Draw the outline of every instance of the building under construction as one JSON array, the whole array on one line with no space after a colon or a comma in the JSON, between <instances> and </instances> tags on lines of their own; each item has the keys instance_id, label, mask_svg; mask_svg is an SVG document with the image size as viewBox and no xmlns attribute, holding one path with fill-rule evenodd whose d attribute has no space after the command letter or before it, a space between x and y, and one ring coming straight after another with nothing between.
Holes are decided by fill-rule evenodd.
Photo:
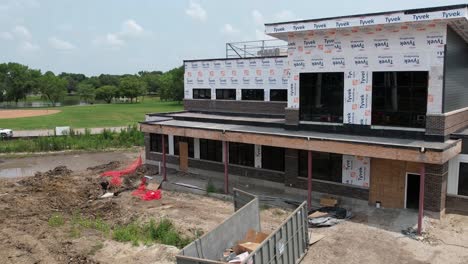
<instances>
[{"instance_id":1,"label":"building under construction","mask_svg":"<svg viewBox=\"0 0 468 264\"><path fill-rule=\"evenodd\" d=\"M436 217L443 215L447 208L468 208L468 138L468 87L468 14L467 5L430 8L266 24L264 32L278 40L258 42L232 43L226 45L226 58L184 61L185 71L185 88L184 111L173 113L149 114L141 127L145 137L147 164L158 164L161 160L164 174L165 166L203 174L216 175L225 180L225 192L229 191L229 181L234 177L239 180L291 190L305 189L317 195L329 194L344 199L351 198L366 201L372 206L378 203L385 208L412 208L429 211Z\"/></svg>"}]
</instances>

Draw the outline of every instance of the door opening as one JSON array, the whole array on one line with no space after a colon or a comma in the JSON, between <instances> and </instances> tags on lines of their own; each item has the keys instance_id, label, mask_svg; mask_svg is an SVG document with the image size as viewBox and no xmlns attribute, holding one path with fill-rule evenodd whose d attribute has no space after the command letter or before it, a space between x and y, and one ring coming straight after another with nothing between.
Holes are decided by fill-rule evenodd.
<instances>
[{"instance_id":1,"label":"door opening","mask_svg":"<svg viewBox=\"0 0 468 264\"><path fill-rule=\"evenodd\" d=\"M419 207L419 202L420 182L420 175L416 174L407 174L406 193L406 208L411 209L418 209Z\"/></svg>"}]
</instances>

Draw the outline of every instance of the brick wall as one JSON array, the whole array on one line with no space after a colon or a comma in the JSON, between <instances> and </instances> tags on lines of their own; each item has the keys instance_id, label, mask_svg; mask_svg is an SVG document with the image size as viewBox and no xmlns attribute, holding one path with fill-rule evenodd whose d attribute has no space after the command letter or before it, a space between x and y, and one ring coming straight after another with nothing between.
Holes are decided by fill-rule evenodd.
<instances>
[{"instance_id":1,"label":"brick wall","mask_svg":"<svg viewBox=\"0 0 468 264\"><path fill-rule=\"evenodd\" d=\"M218 112L241 113L256 114L277 115L284 116L285 112L286 102L278 102L256 101L249 101L227 100L206 100L188 99L184 99L184 109L188 111L195 111Z\"/></svg>"},{"instance_id":2,"label":"brick wall","mask_svg":"<svg viewBox=\"0 0 468 264\"><path fill-rule=\"evenodd\" d=\"M425 188L424 206L425 210L436 212L444 212L446 207L447 186L448 172L448 162L442 165L438 165L426 164L426 171L424 188Z\"/></svg>"},{"instance_id":3,"label":"brick wall","mask_svg":"<svg viewBox=\"0 0 468 264\"><path fill-rule=\"evenodd\" d=\"M286 125L292 126L296 126L299 125L299 109L290 108L286 108L285 111L285 121Z\"/></svg>"},{"instance_id":4,"label":"brick wall","mask_svg":"<svg viewBox=\"0 0 468 264\"><path fill-rule=\"evenodd\" d=\"M468 197L455 195L447 195L446 200L446 207L447 211L457 213L461 213L467 215L468 215Z\"/></svg>"},{"instance_id":5,"label":"brick wall","mask_svg":"<svg viewBox=\"0 0 468 264\"><path fill-rule=\"evenodd\" d=\"M468 126L468 108L462 111L456 111L442 115L427 115L426 122L426 135L439 135L446 136L454 132L464 128Z\"/></svg>"}]
</instances>

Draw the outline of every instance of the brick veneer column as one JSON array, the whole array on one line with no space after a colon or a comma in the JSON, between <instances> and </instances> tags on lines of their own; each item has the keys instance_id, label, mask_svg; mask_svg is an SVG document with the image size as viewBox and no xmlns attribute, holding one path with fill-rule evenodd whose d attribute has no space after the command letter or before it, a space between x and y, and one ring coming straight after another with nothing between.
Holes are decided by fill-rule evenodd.
<instances>
[{"instance_id":1,"label":"brick veneer column","mask_svg":"<svg viewBox=\"0 0 468 264\"><path fill-rule=\"evenodd\" d=\"M299 109L293 108L285 108L285 124L289 126L298 126L299 124Z\"/></svg>"},{"instance_id":2,"label":"brick veneer column","mask_svg":"<svg viewBox=\"0 0 468 264\"><path fill-rule=\"evenodd\" d=\"M447 185L448 169L448 161L444 164L440 165L434 165L426 164L425 190L424 206L426 210L434 212L443 214L445 210L446 204Z\"/></svg>"}]
</instances>

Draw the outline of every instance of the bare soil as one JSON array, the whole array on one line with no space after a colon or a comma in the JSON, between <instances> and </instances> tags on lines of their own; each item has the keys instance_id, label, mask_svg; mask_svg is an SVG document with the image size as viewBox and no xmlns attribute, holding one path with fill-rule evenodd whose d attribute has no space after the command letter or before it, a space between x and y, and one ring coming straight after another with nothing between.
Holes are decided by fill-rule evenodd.
<instances>
[{"instance_id":1,"label":"bare soil","mask_svg":"<svg viewBox=\"0 0 468 264\"><path fill-rule=\"evenodd\" d=\"M84 218L91 219L100 218L111 226L125 224L135 221L145 222L154 219L169 218L183 235L192 237L201 231L205 233L212 229L233 213L232 203L194 194L162 191L162 200L144 201L131 195L131 191L123 192L118 196L108 199L97 199L102 194L99 173L106 169L116 168L116 161L77 172L70 171L67 167L61 167L29 177L20 178L0 179L0 263L126 263L174 263L176 254L181 249L171 246L156 244L149 246L133 246L129 243L123 243L112 240L110 236L93 229L84 229L77 237L73 232L71 222L73 214L79 213ZM271 232L287 217L288 213L280 209L262 210L262 224L264 231ZM123 182L125 187L134 186L142 175L153 173L143 168ZM53 214L61 214L65 220L65 225L56 227L50 226L48 222Z\"/></svg>"},{"instance_id":2,"label":"bare soil","mask_svg":"<svg viewBox=\"0 0 468 264\"><path fill-rule=\"evenodd\" d=\"M55 114L60 112L60 110L49 110L45 109L47 110L0 110L0 119L10 119L15 118L30 117L48 115Z\"/></svg>"}]
</instances>

